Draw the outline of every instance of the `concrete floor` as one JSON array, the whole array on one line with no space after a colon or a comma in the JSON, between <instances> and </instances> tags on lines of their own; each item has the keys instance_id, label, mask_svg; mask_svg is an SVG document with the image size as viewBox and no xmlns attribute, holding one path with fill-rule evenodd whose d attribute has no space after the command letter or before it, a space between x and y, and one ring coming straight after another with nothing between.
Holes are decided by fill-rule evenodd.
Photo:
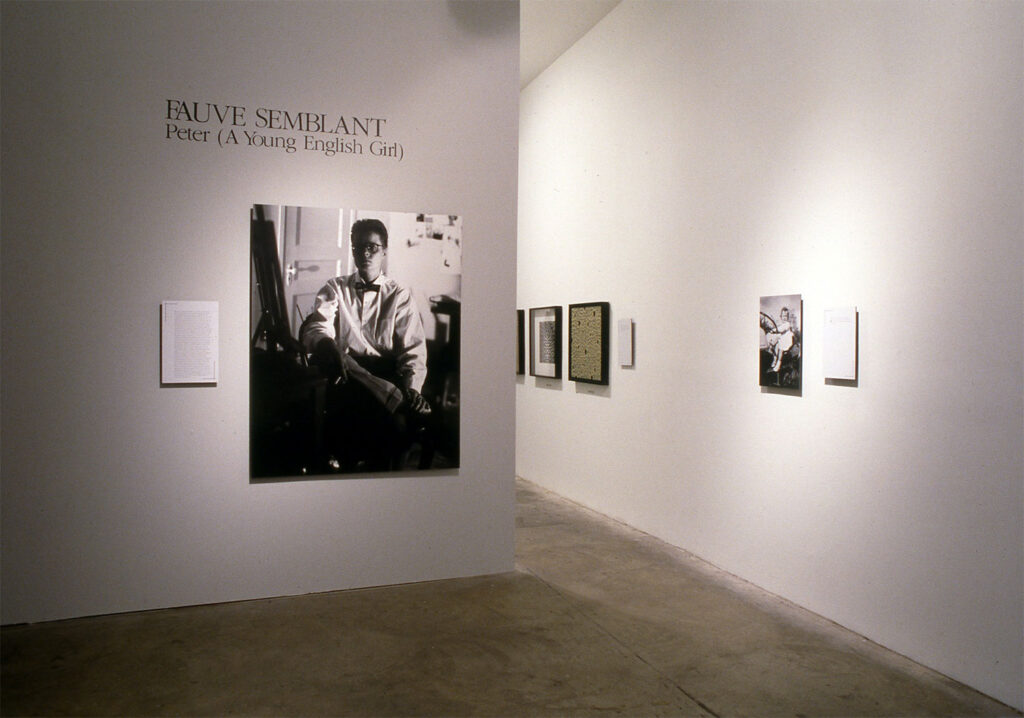
<instances>
[{"instance_id":1,"label":"concrete floor","mask_svg":"<svg viewBox=\"0 0 1024 718\"><path fill-rule=\"evenodd\" d=\"M654 539L585 510L525 482L518 483L517 571L509 574L9 627L2 629L2 715L553 716L1008 716L1021 714L815 616L760 591Z\"/></svg>"}]
</instances>

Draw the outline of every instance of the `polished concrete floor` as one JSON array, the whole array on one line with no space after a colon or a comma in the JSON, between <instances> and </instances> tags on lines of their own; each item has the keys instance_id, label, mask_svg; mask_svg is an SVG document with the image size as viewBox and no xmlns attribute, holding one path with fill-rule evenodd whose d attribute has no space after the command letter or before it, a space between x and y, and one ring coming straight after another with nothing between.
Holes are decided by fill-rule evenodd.
<instances>
[{"instance_id":1,"label":"polished concrete floor","mask_svg":"<svg viewBox=\"0 0 1024 718\"><path fill-rule=\"evenodd\" d=\"M518 482L517 572L499 575L3 628L0 709L3 715L348 716L1019 716L1007 707L727 575L649 537L580 508L528 483Z\"/></svg>"}]
</instances>

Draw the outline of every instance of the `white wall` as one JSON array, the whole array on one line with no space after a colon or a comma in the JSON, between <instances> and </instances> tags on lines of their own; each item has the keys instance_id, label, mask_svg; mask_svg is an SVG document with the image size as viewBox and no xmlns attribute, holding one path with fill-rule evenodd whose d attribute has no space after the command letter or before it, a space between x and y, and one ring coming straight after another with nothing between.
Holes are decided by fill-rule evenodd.
<instances>
[{"instance_id":1,"label":"white wall","mask_svg":"<svg viewBox=\"0 0 1024 718\"><path fill-rule=\"evenodd\" d=\"M492 317L512 314L514 302L518 48L517 3L455 4L438 2L3 4L3 313L2 502L3 622L8 623L505 571L513 567L514 384L510 376L513 333ZM248 474L249 208L254 202L458 213L465 217L461 470L440 473L250 484ZM387 134L404 145L404 161L191 144L163 139L167 98L289 109L387 118ZM159 303L167 298L219 301L221 382L213 388L160 388Z\"/></svg>"},{"instance_id":2,"label":"white wall","mask_svg":"<svg viewBox=\"0 0 1024 718\"><path fill-rule=\"evenodd\" d=\"M611 302L613 322L627 316L636 320L636 368L612 367L610 387L597 390L528 377L517 386L517 473L640 528L1006 702L1022 706L1024 379L1024 5L1017 3L630 2L625 1L521 94L518 306L522 308L602 299ZM759 390L755 317L760 295L804 294L805 373L802 397ZM853 304L860 310L860 385L825 385L821 370L823 309Z\"/></svg>"}]
</instances>

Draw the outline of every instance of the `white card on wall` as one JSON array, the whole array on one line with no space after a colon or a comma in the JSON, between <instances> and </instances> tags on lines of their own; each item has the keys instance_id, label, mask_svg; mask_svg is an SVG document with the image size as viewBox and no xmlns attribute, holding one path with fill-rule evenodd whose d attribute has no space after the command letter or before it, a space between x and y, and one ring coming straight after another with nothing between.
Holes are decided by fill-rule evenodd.
<instances>
[{"instance_id":1,"label":"white card on wall","mask_svg":"<svg viewBox=\"0 0 1024 718\"><path fill-rule=\"evenodd\" d=\"M620 366L627 367L632 367L634 362L633 349L633 322L631 318L626 318L618 320L618 334L617 339L619 362Z\"/></svg>"},{"instance_id":2,"label":"white card on wall","mask_svg":"<svg viewBox=\"0 0 1024 718\"><path fill-rule=\"evenodd\" d=\"M163 301L161 305L161 382L167 384L216 383L219 379L219 354L218 301Z\"/></svg>"},{"instance_id":3,"label":"white card on wall","mask_svg":"<svg viewBox=\"0 0 1024 718\"><path fill-rule=\"evenodd\" d=\"M857 380L857 307L844 307L842 308L826 309L824 314L823 347L824 377L833 379Z\"/></svg>"}]
</instances>

